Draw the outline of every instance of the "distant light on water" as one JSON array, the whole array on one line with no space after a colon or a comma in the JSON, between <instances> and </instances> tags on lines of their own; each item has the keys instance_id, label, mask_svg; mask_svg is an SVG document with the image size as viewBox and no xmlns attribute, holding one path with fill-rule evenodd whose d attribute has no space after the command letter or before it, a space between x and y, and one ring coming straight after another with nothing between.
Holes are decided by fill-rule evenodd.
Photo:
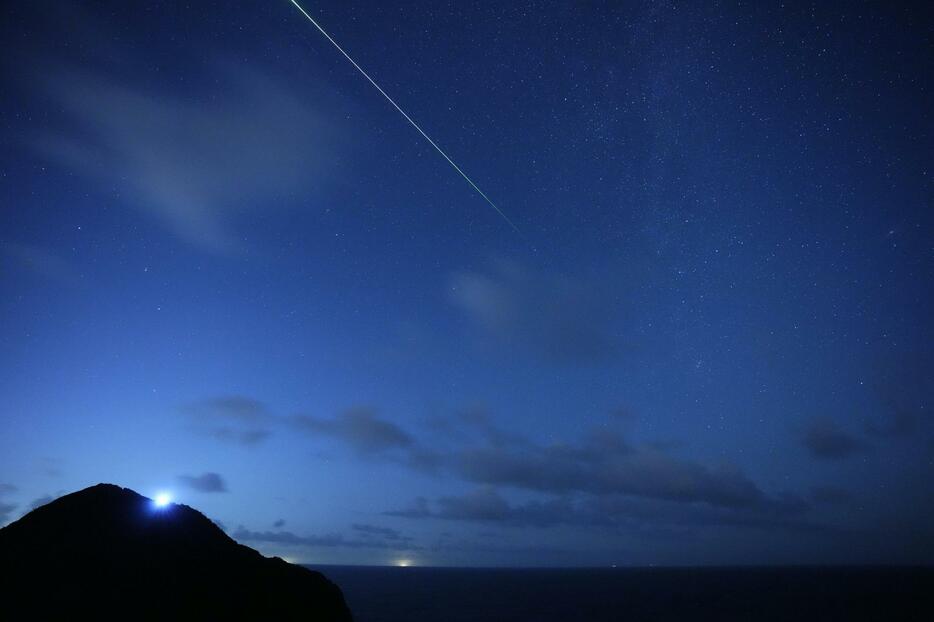
<instances>
[{"instance_id":1,"label":"distant light on water","mask_svg":"<svg viewBox=\"0 0 934 622\"><path fill-rule=\"evenodd\" d=\"M399 559L394 562L394 565L398 567L409 567L414 565L413 561L409 559Z\"/></svg>"},{"instance_id":2,"label":"distant light on water","mask_svg":"<svg viewBox=\"0 0 934 622\"><path fill-rule=\"evenodd\" d=\"M167 492L158 492L154 497L154 503L157 508L165 508L170 504L172 500L171 495Z\"/></svg>"}]
</instances>

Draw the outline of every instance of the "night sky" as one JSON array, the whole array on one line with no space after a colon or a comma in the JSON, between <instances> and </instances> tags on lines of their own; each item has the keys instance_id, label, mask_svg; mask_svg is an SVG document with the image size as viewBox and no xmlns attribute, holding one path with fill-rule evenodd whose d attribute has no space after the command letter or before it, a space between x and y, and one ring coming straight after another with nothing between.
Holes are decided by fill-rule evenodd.
<instances>
[{"instance_id":1,"label":"night sky","mask_svg":"<svg viewBox=\"0 0 934 622\"><path fill-rule=\"evenodd\" d=\"M106 480L152 496L164 490L216 520L235 538L266 553L310 563L460 565L934 563L934 209L934 35L921 3L621 2L304 2L304 7L518 226L518 234L289 2L45 2L4 3L0 31L0 525L16 519L37 503Z\"/></svg>"}]
</instances>

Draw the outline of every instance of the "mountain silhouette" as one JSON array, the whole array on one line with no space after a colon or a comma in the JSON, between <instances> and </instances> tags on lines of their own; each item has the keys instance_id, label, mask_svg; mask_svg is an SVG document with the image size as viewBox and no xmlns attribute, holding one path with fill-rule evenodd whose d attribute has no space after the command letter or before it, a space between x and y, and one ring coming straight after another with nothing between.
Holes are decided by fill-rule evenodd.
<instances>
[{"instance_id":1,"label":"mountain silhouette","mask_svg":"<svg viewBox=\"0 0 934 622\"><path fill-rule=\"evenodd\" d=\"M6 620L31 619L142 619L232 619L348 621L352 619L339 588L319 573L275 558L266 558L257 551L237 543L200 512L179 503L158 509L153 501L133 491L110 484L100 484L62 497L38 508L0 530L0 618Z\"/></svg>"}]
</instances>

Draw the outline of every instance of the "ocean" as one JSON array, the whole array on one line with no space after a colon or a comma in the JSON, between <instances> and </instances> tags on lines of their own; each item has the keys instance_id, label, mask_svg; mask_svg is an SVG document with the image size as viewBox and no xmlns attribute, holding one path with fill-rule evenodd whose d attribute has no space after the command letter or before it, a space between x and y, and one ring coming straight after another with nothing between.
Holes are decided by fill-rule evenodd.
<instances>
[{"instance_id":1,"label":"ocean","mask_svg":"<svg viewBox=\"0 0 934 622\"><path fill-rule=\"evenodd\" d=\"M741 620L746 621L838 621L861 620L934 622L934 568L831 567L775 568L632 568L603 569L487 569L406 567L308 566L323 573L341 587L356 622L464 622L637 621Z\"/></svg>"}]
</instances>

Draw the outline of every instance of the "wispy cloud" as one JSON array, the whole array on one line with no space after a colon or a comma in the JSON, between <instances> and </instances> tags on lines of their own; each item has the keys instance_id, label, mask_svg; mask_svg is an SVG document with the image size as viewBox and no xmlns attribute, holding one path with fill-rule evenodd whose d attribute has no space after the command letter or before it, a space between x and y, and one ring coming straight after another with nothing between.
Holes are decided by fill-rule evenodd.
<instances>
[{"instance_id":1,"label":"wispy cloud","mask_svg":"<svg viewBox=\"0 0 934 622\"><path fill-rule=\"evenodd\" d=\"M535 273L518 264L504 261L497 263L490 272L463 271L452 275L449 286L449 297L453 304L464 312L488 338L511 347L517 346L544 360L561 364L592 364L610 362L622 352L622 343L612 321L619 316L618 303L604 288L585 279Z\"/></svg>"},{"instance_id":2,"label":"wispy cloud","mask_svg":"<svg viewBox=\"0 0 934 622\"><path fill-rule=\"evenodd\" d=\"M35 499L29 504L28 508L30 511L47 504L54 500L56 498L50 495L49 495L45 495Z\"/></svg>"},{"instance_id":3,"label":"wispy cloud","mask_svg":"<svg viewBox=\"0 0 934 622\"><path fill-rule=\"evenodd\" d=\"M401 534L398 530L392 528L368 524L352 524L351 527L354 532L365 538L379 538L392 541L406 541L411 539Z\"/></svg>"},{"instance_id":4,"label":"wispy cloud","mask_svg":"<svg viewBox=\"0 0 934 622\"><path fill-rule=\"evenodd\" d=\"M5 502L3 499L4 496L17 491L17 487L11 484L4 483L0 483L0 525L5 524L11 516L13 511L17 508L17 504Z\"/></svg>"},{"instance_id":5,"label":"wispy cloud","mask_svg":"<svg viewBox=\"0 0 934 622\"><path fill-rule=\"evenodd\" d=\"M573 443L542 444L498 429L484 416L467 417L448 424L472 427L476 433L472 438L467 430L457 435L453 445L438 448L399 426L368 413L364 419L363 442L340 426L340 433L332 430L328 435L343 441L358 451L369 449L372 455L386 457L413 468L420 468L419 456L430 456L437 472L462 481L489 487L503 487L519 491L560 496L582 494L597 496L623 495L683 504L703 504L713 507L769 513L796 508L803 503L787 496L768 494L736 467L727 465L709 466L654 446L630 444L617 433L601 428ZM416 517L428 514L427 502L421 498L415 506L392 511L391 515ZM375 429L385 433L378 436L379 442L372 441Z\"/></svg>"},{"instance_id":6,"label":"wispy cloud","mask_svg":"<svg viewBox=\"0 0 934 622\"><path fill-rule=\"evenodd\" d=\"M17 508L17 504L13 503L7 503L0 500L0 524L4 524L8 521L11 516L13 511Z\"/></svg>"},{"instance_id":7,"label":"wispy cloud","mask_svg":"<svg viewBox=\"0 0 934 622\"><path fill-rule=\"evenodd\" d=\"M846 489L834 486L826 485L812 487L810 497L816 503L825 505L840 506L844 506L851 505L854 501L854 497L853 493Z\"/></svg>"},{"instance_id":8,"label":"wispy cloud","mask_svg":"<svg viewBox=\"0 0 934 622\"><path fill-rule=\"evenodd\" d=\"M621 493L644 497L679 501L687 503L699 502L726 507L747 507L769 503L769 497L738 469L724 466L712 468L690 460L678 458L651 447L628 448L624 446L600 445L588 441L575 445L533 445L517 450L489 447L469 448L459 453L454 467L467 480L484 484L504 485L527 490L556 493L585 492L596 494Z\"/></svg>"},{"instance_id":9,"label":"wispy cloud","mask_svg":"<svg viewBox=\"0 0 934 622\"><path fill-rule=\"evenodd\" d=\"M307 103L308 95L257 68L244 69L241 63L220 63L200 83L211 87L189 89L144 87L116 77L74 68L60 68L46 84L47 95L67 117L58 130L50 128L29 142L37 153L56 164L86 176L108 187L120 188L128 206L150 215L182 240L210 252L230 252L240 249L242 236L236 229L237 216L252 212L266 212L284 207L290 197L316 190L324 183L337 146L335 121Z\"/></svg>"},{"instance_id":10,"label":"wispy cloud","mask_svg":"<svg viewBox=\"0 0 934 622\"><path fill-rule=\"evenodd\" d=\"M350 538L338 533L302 536L288 531L251 531L242 526L232 534L233 538L240 541L265 543L314 548L384 549L399 550L417 550L421 548L411 543L408 538L383 538L376 537Z\"/></svg>"},{"instance_id":11,"label":"wispy cloud","mask_svg":"<svg viewBox=\"0 0 934 622\"><path fill-rule=\"evenodd\" d=\"M248 397L236 395L226 395L203 400L183 405L180 411L188 417L193 429L199 433L224 441L250 446L256 445L268 438L278 418L269 411L265 404Z\"/></svg>"},{"instance_id":12,"label":"wispy cloud","mask_svg":"<svg viewBox=\"0 0 934 622\"><path fill-rule=\"evenodd\" d=\"M658 535L671 534L673 530L689 530L724 526L745 528L837 533L837 528L805 520L803 511L807 508L800 499L786 498L782 505L775 504L768 508L729 508L700 504L686 504L676 501L634 497L626 494L592 495L555 495L515 503L493 486L482 486L462 495L442 496L432 502L423 499L416 512L404 510L386 512L387 515L415 519L432 519L483 523L500 526L545 528L563 525Z\"/></svg>"},{"instance_id":13,"label":"wispy cloud","mask_svg":"<svg viewBox=\"0 0 934 622\"><path fill-rule=\"evenodd\" d=\"M3 264L14 265L55 282L67 285L73 285L78 282L79 276L73 266L54 251L46 247L32 244L8 242L0 242L0 254L4 259Z\"/></svg>"},{"instance_id":14,"label":"wispy cloud","mask_svg":"<svg viewBox=\"0 0 934 622\"><path fill-rule=\"evenodd\" d=\"M291 420L297 429L311 435L321 435L339 439L359 451L366 454L377 452L383 452L394 449L407 449L413 447L415 442L412 436L393 422L379 418L373 410L366 408L355 408L344 412L333 418L320 418L304 415L295 416Z\"/></svg>"},{"instance_id":15,"label":"wispy cloud","mask_svg":"<svg viewBox=\"0 0 934 622\"><path fill-rule=\"evenodd\" d=\"M404 518L427 518L433 515L427 499L423 497L416 497L407 506L397 509L383 512L384 515Z\"/></svg>"},{"instance_id":16,"label":"wispy cloud","mask_svg":"<svg viewBox=\"0 0 934 622\"><path fill-rule=\"evenodd\" d=\"M178 478L181 483L194 491L206 493L223 493L228 492L227 486L221 475L211 472L207 472L197 476L185 475L180 475Z\"/></svg>"},{"instance_id":17,"label":"wispy cloud","mask_svg":"<svg viewBox=\"0 0 934 622\"><path fill-rule=\"evenodd\" d=\"M890 440L910 438L917 435L930 433L934 418L930 414L930 404L934 403L934 391L928 370L934 368L934 356L928 351L912 349L905 351L898 351L883 357L877 362L877 374L872 384L881 408L866 424L865 432L873 438Z\"/></svg>"},{"instance_id":18,"label":"wispy cloud","mask_svg":"<svg viewBox=\"0 0 934 622\"><path fill-rule=\"evenodd\" d=\"M736 466L727 464L709 464L679 455L674 448L630 442L615 429L600 427L574 441L546 443L499 428L484 411L473 410L454 417L432 419L429 428L417 431L384 417L371 408L350 409L331 417L273 416L262 403L242 396L202 401L200 409L250 426L260 422L286 433L300 434L313 442L340 442L353 456L390 463L476 487L469 495L448 495L431 501L419 496L407 506L387 511L383 515L405 518L431 518L486 521L523 525L594 524L617 526L626 520L644 523L656 515L675 525L679 513L694 521L691 525L728 525L762 527L819 528L803 519L810 507L804 497L781 491L766 491ZM839 456L839 434L820 429L819 450ZM515 495L525 499L520 504L510 500Z\"/></svg>"},{"instance_id":19,"label":"wispy cloud","mask_svg":"<svg viewBox=\"0 0 934 622\"><path fill-rule=\"evenodd\" d=\"M434 515L438 518L453 520L482 521L511 524L521 526L547 526L563 523L578 523L582 522L570 502L563 498L556 498L543 501L532 501L514 505L493 488L488 486L479 488L464 495L440 497L436 502L439 509Z\"/></svg>"},{"instance_id":20,"label":"wispy cloud","mask_svg":"<svg viewBox=\"0 0 934 622\"><path fill-rule=\"evenodd\" d=\"M839 460L844 459L867 450L868 446L865 442L848 432L834 422L828 419L820 419L812 422L804 431L802 441L805 447L814 458L825 460Z\"/></svg>"}]
</instances>

